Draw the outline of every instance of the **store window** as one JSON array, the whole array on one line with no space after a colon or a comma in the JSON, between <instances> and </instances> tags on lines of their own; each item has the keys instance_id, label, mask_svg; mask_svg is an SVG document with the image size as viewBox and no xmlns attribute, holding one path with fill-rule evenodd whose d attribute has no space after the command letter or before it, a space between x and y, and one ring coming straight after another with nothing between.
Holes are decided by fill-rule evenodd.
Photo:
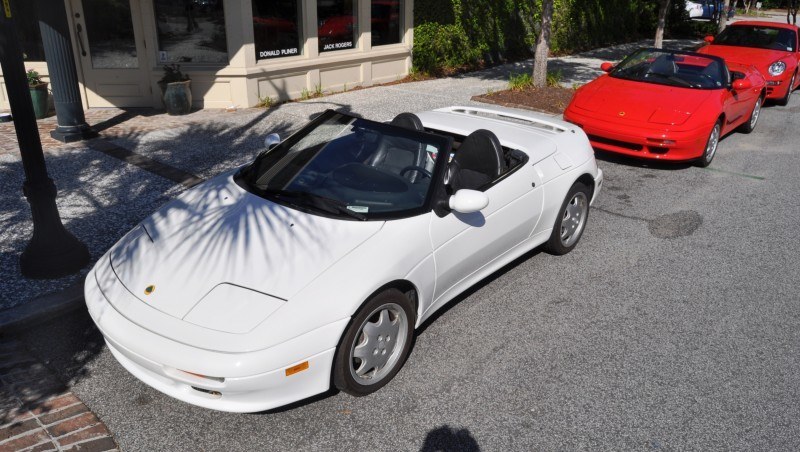
<instances>
[{"instance_id":1,"label":"store window","mask_svg":"<svg viewBox=\"0 0 800 452\"><path fill-rule=\"evenodd\" d=\"M400 16L402 9L402 0L372 0L371 7L371 42L372 46L378 46L390 44L396 44L402 41L402 31Z\"/></svg>"},{"instance_id":2,"label":"store window","mask_svg":"<svg viewBox=\"0 0 800 452\"><path fill-rule=\"evenodd\" d=\"M45 61L45 55L43 49L42 40L38 23L38 17L34 2L29 0L12 0L10 3L16 19L17 34L22 47L25 61Z\"/></svg>"},{"instance_id":3,"label":"store window","mask_svg":"<svg viewBox=\"0 0 800 452\"><path fill-rule=\"evenodd\" d=\"M357 40L358 34L357 0L318 0L318 17L319 25L318 29L319 45L319 51L322 52L340 50L354 48Z\"/></svg>"},{"instance_id":4,"label":"store window","mask_svg":"<svg viewBox=\"0 0 800 452\"><path fill-rule=\"evenodd\" d=\"M254 34L256 59L266 59L297 55L301 54L302 48L301 43L302 29L300 25L302 16L300 8L301 0L252 0Z\"/></svg>"},{"instance_id":5,"label":"store window","mask_svg":"<svg viewBox=\"0 0 800 452\"><path fill-rule=\"evenodd\" d=\"M154 0L158 41L158 59L160 63L192 62L197 63L227 63L228 59L223 0Z\"/></svg>"},{"instance_id":6,"label":"store window","mask_svg":"<svg viewBox=\"0 0 800 452\"><path fill-rule=\"evenodd\" d=\"M83 6L88 44L88 49L91 55L92 67L98 69L125 68L137 68L139 64L136 47L136 41L133 27L132 14L129 2L100 0L83 0ZM77 39L82 39L82 32Z\"/></svg>"}]
</instances>

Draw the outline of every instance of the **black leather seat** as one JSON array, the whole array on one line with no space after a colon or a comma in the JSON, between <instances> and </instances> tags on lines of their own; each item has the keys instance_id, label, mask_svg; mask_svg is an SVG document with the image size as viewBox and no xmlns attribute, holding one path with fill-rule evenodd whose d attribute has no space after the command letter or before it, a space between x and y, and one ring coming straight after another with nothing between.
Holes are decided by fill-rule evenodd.
<instances>
[{"instance_id":1,"label":"black leather seat","mask_svg":"<svg viewBox=\"0 0 800 452\"><path fill-rule=\"evenodd\" d=\"M385 139L381 146L375 153L368 163L374 167L383 169L397 175L405 168L413 166L420 166L424 164L425 154L421 146L408 147L408 140L398 137L390 137ZM420 119L412 113L400 113L389 124L411 130L420 131L424 131L423 125ZM413 183L417 178L416 172L409 172L407 175Z\"/></svg>"},{"instance_id":2,"label":"black leather seat","mask_svg":"<svg viewBox=\"0 0 800 452\"><path fill-rule=\"evenodd\" d=\"M658 57L653 61L647 71L647 74L656 74L662 76L669 77L675 75L677 71L677 67L673 55L666 54Z\"/></svg>"},{"instance_id":3,"label":"black leather seat","mask_svg":"<svg viewBox=\"0 0 800 452\"><path fill-rule=\"evenodd\" d=\"M423 125L421 121L414 113L399 113L390 123L390 124L412 130L420 131L424 131Z\"/></svg>"},{"instance_id":4,"label":"black leather seat","mask_svg":"<svg viewBox=\"0 0 800 452\"><path fill-rule=\"evenodd\" d=\"M483 129L479 129L470 134L462 143L456 152L448 170L448 183L454 192L460 189L466 189L479 190L505 172L507 168L502 147L499 140L493 132Z\"/></svg>"}]
</instances>

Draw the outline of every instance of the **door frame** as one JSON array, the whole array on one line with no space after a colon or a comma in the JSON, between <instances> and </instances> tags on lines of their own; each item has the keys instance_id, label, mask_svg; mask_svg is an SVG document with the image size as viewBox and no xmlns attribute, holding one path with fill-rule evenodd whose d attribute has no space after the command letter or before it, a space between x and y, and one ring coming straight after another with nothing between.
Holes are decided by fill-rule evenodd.
<instances>
[{"instance_id":1,"label":"door frame","mask_svg":"<svg viewBox=\"0 0 800 452\"><path fill-rule=\"evenodd\" d=\"M64 0L71 39L80 86L81 99L84 109L99 107L153 107L154 98L152 76L152 59L151 50L154 45L148 32L153 27L149 27L143 22L154 16L145 14L144 9L148 6L152 9L152 2L147 0L129 0L134 37L138 62L138 69L93 69L91 59L91 51L89 47L88 32L83 14L83 0ZM105 80L113 80L114 77L137 82L139 89L139 94L135 96L108 96L97 92L95 85ZM79 43L75 28L79 23L84 31L82 35L83 43ZM82 45L86 50L88 55L82 56ZM75 17L76 13L81 13L80 19ZM126 74L127 71L135 72Z\"/></svg>"}]
</instances>

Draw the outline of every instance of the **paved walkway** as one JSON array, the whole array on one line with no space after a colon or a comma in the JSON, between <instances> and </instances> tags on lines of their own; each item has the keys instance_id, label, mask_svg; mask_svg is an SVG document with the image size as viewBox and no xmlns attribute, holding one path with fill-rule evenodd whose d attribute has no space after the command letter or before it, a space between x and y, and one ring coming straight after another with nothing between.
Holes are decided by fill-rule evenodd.
<instances>
[{"instance_id":1,"label":"paved walkway","mask_svg":"<svg viewBox=\"0 0 800 452\"><path fill-rule=\"evenodd\" d=\"M0 345L0 451L73 451L96 452L118 450L117 445L106 426L49 370L30 355L19 341L4 336Z\"/></svg>"}]
</instances>

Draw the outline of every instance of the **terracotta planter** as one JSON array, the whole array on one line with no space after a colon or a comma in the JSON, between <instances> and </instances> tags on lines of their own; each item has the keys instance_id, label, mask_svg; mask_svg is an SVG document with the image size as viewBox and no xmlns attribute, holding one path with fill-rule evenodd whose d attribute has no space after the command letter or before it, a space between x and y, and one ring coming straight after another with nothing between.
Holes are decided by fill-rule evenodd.
<instances>
[{"instance_id":1,"label":"terracotta planter","mask_svg":"<svg viewBox=\"0 0 800 452\"><path fill-rule=\"evenodd\" d=\"M158 83L162 89L162 100L168 114L173 115L183 115L187 114L191 111L192 101L191 86L190 88L191 80L168 83L166 84Z\"/></svg>"},{"instance_id":2,"label":"terracotta planter","mask_svg":"<svg viewBox=\"0 0 800 452\"><path fill-rule=\"evenodd\" d=\"M29 86L31 96L36 119L41 119L46 117L48 112L48 83L42 83L35 86Z\"/></svg>"}]
</instances>

